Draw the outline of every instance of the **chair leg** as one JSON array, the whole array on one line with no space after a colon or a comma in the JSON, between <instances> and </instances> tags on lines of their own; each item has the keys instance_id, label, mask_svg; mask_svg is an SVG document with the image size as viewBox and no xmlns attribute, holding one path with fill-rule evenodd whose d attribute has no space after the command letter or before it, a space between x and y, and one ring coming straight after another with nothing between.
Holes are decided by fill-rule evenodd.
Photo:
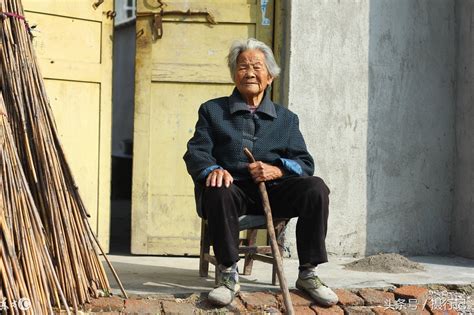
<instances>
[{"instance_id":1,"label":"chair leg","mask_svg":"<svg viewBox=\"0 0 474 315\"><path fill-rule=\"evenodd\" d=\"M281 235L284 230L285 230L287 221L285 221L276 225L275 229L276 237L278 245L278 249L280 253L281 257L283 257L283 240L281 240ZM272 268L272 285L277 285L279 284L279 280L277 276L277 272L276 265L277 264L273 263Z\"/></svg>"},{"instance_id":2,"label":"chair leg","mask_svg":"<svg viewBox=\"0 0 474 315\"><path fill-rule=\"evenodd\" d=\"M220 270L218 265L216 265L215 268L215 277L214 281L216 286L218 285L218 280L220 276Z\"/></svg>"},{"instance_id":3,"label":"chair leg","mask_svg":"<svg viewBox=\"0 0 474 315\"><path fill-rule=\"evenodd\" d=\"M209 261L206 259L205 255L209 255L210 251L210 243L207 226L206 222L203 219L201 222L201 231L200 252L199 269L199 273L201 277L206 277L208 276L209 266Z\"/></svg>"},{"instance_id":4,"label":"chair leg","mask_svg":"<svg viewBox=\"0 0 474 315\"><path fill-rule=\"evenodd\" d=\"M277 286L275 285L279 285L279 281L278 281L276 265L274 262L272 265L272 285Z\"/></svg>"},{"instance_id":5,"label":"chair leg","mask_svg":"<svg viewBox=\"0 0 474 315\"><path fill-rule=\"evenodd\" d=\"M244 269L243 275L251 275L251 273L253 265L253 259L252 254L245 254ZM248 230L247 231L247 238L248 246L253 246L256 244L257 234L258 230L254 229L250 229Z\"/></svg>"}]
</instances>

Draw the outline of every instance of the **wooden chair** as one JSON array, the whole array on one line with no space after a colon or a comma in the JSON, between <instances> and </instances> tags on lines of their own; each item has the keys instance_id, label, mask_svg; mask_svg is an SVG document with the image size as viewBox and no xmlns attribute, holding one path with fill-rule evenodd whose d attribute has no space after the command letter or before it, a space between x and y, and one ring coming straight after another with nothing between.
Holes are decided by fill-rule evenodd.
<instances>
[{"instance_id":1,"label":"wooden chair","mask_svg":"<svg viewBox=\"0 0 474 315\"><path fill-rule=\"evenodd\" d=\"M245 255L243 275L250 275L252 270L253 262L255 260L261 261L267 263L272 264L272 284L277 285L276 268L274 263L270 245L268 244L260 246L256 244L257 230L266 229L265 215L245 215L240 217L239 218L239 231L247 230L247 235L245 239L240 239L239 246L239 254ZM202 220L201 229L200 254L200 261L199 272L201 277L208 277L209 263L212 263L216 268L216 283L218 270L216 258L210 254L210 242L208 232L207 220ZM276 236L280 251L281 253L283 246L281 236L289 219L285 218L273 218Z\"/></svg>"}]
</instances>

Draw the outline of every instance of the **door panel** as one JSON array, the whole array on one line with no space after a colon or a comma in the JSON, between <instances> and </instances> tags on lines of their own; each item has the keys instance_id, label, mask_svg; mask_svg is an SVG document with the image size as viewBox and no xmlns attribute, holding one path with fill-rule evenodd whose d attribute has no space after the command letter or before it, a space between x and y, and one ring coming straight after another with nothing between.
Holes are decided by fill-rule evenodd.
<instances>
[{"instance_id":1,"label":"door panel","mask_svg":"<svg viewBox=\"0 0 474 315\"><path fill-rule=\"evenodd\" d=\"M86 208L91 216L91 223L96 226L98 195L99 147L100 85L95 83L73 82L49 79L45 83L53 111L59 135L69 163L71 164L73 174L81 192Z\"/></svg>"},{"instance_id":2,"label":"door panel","mask_svg":"<svg viewBox=\"0 0 474 315\"><path fill-rule=\"evenodd\" d=\"M175 10L208 11L218 24L212 26L206 19L205 15L188 17L164 15L163 38L154 40L151 28L152 12L159 12L158 8L150 6L148 0L139 0L137 8L137 39L134 138L134 159L132 205L132 254L143 254L197 255L199 251L200 222L195 209L192 180L187 173L182 157L186 149L186 143L193 134L199 106L208 99L230 95L233 85L226 63L226 57L230 44L237 39L256 37L272 46L273 26L273 1L269 1L265 17L270 19L270 25L262 25L262 13L259 2L238 0L222 1L166 1L165 11Z\"/></svg>"},{"instance_id":3,"label":"door panel","mask_svg":"<svg viewBox=\"0 0 474 315\"><path fill-rule=\"evenodd\" d=\"M101 35L102 23L99 21L89 21L77 19L73 19L69 16L53 16L40 13L30 13L28 16L30 20L35 22L41 30L41 32L34 41L35 50L38 56L47 58L55 61L89 63L100 64L101 56ZM75 34L75 36L70 36L70 34Z\"/></svg>"},{"instance_id":4,"label":"door panel","mask_svg":"<svg viewBox=\"0 0 474 315\"><path fill-rule=\"evenodd\" d=\"M211 30L207 24L199 23L163 23L166 34L158 43L169 48L153 51L152 58L153 62L152 77L153 82L186 82L209 83L226 83L233 84L226 66L226 58L230 44L236 39L255 36L255 25L240 24L236 25L214 25ZM175 39L182 37L185 33L186 40L179 41Z\"/></svg>"},{"instance_id":5,"label":"door panel","mask_svg":"<svg viewBox=\"0 0 474 315\"><path fill-rule=\"evenodd\" d=\"M37 25L33 42L40 66L63 147L82 198L90 215L91 225L104 249L108 251L110 228L110 177L111 145L112 36L113 32L113 22L103 13L113 9L113 1L106 1L95 10L91 7L94 1L73 0L69 1L59 0L23 0L26 17L30 25Z\"/></svg>"}]
</instances>

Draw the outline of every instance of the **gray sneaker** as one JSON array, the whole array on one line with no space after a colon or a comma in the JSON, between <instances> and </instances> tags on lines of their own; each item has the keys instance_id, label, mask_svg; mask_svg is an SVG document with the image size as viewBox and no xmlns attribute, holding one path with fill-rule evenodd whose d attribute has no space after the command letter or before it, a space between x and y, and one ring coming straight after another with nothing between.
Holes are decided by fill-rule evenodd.
<instances>
[{"instance_id":1,"label":"gray sneaker","mask_svg":"<svg viewBox=\"0 0 474 315\"><path fill-rule=\"evenodd\" d=\"M218 283L216 287L208 294L208 299L211 303L216 305L223 306L230 304L233 300L235 296L240 290L240 285L238 281L238 276L237 272L219 272L218 279Z\"/></svg>"},{"instance_id":2,"label":"gray sneaker","mask_svg":"<svg viewBox=\"0 0 474 315\"><path fill-rule=\"evenodd\" d=\"M304 279L299 277L296 283L296 287L301 290L309 294L314 301L323 306L329 306L337 304L338 300L338 296L325 284L320 280L318 276L314 276Z\"/></svg>"}]
</instances>

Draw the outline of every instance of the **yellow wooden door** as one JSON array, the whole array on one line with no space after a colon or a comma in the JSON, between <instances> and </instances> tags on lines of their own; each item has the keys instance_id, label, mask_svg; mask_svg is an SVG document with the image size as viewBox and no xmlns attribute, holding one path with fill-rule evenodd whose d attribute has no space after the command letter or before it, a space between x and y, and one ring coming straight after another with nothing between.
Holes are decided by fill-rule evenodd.
<instances>
[{"instance_id":1,"label":"yellow wooden door","mask_svg":"<svg viewBox=\"0 0 474 315\"><path fill-rule=\"evenodd\" d=\"M179 11L202 12L196 15L164 14L161 39L156 38L157 32L152 28L159 24L153 13L161 12L154 1L138 0L137 7L136 75L135 92L134 143L133 189L132 198L132 254L152 254L195 255L199 253L200 220L196 214L192 181L186 170L182 157L186 149L186 144L194 132L198 107L208 99L232 94L233 85L226 63L226 56L230 45L234 40L255 37L272 46L273 28L273 0L263 2L255 0L211 0L165 1L164 12ZM213 19L217 24L210 24Z\"/></svg>"},{"instance_id":2,"label":"yellow wooden door","mask_svg":"<svg viewBox=\"0 0 474 315\"><path fill-rule=\"evenodd\" d=\"M109 245L110 203L111 120L112 56L112 42L113 22L103 13L113 10L113 0L106 0L95 11L91 5L95 2L91 0L23 0L26 17L30 25L37 25L34 32L35 37L33 43L37 54L63 147L87 209L91 216L90 222L102 245L107 250Z\"/></svg>"}]
</instances>

